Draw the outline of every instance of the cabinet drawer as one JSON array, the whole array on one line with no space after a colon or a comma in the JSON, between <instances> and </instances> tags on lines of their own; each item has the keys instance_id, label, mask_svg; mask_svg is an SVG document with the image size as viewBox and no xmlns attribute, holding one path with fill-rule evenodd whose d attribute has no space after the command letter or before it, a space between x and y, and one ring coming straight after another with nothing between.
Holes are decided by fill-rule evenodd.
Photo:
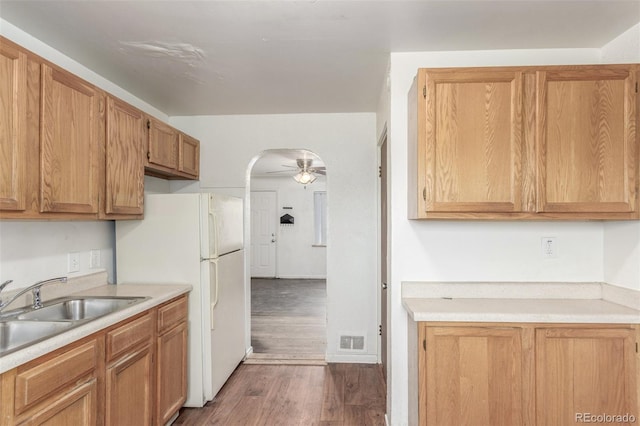
<instances>
[{"instance_id":1,"label":"cabinet drawer","mask_svg":"<svg viewBox=\"0 0 640 426\"><path fill-rule=\"evenodd\" d=\"M187 297L185 296L160 307L158 310L158 330L160 334L167 330L176 324L187 319L187 314L188 310L187 303Z\"/></svg>"},{"instance_id":2,"label":"cabinet drawer","mask_svg":"<svg viewBox=\"0 0 640 426\"><path fill-rule=\"evenodd\" d=\"M107 362L111 361L129 349L143 342L149 342L153 334L153 324L151 315L147 313L146 315L123 325L107 333L106 344Z\"/></svg>"},{"instance_id":3,"label":"cabinet drawer","mask_svg":"<svg viewBox=\"0 0 640 426\"><path fill-rule=\"evenodd\" d=\"M98 349L96 340L93 340L30 368L28 366L38 362L27 364L27 368L18 370L15 383L15 407L16 415L31 407L38 402L61 391L67 386L77 382L80 378L92 373L96 369L98 358Z\"/></svg>"}]
</instances>

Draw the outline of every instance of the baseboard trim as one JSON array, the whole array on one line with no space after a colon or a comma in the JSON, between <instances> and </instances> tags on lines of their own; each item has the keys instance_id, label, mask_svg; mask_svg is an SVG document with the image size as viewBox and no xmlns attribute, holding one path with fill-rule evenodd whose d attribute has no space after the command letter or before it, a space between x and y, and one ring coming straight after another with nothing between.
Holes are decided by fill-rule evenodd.
<instances>
[{"instance_id":1,"label":"baseboard trim","mask_svg":"<svg viewBox=\"0 0 640 426\"><path fill-rule=\"evenodd\" d=\"M253 364L263 365L261 364L272 365L327 365L323 355L319 354L305 355L307 354L263 354L255 353L244 360L244 364L250 365Z\"/></svg>"},{"instance_id":2,"label":"baseboard trim","mask_svg":"<svg viewBox=\"0 0 640 426\"><path fill-rule=\"evenodd\" d=\"M327 354L327 362L332 363L359 363L374 364L378 364L377 355L375 354Z\"/></svg>"}]
</instances>

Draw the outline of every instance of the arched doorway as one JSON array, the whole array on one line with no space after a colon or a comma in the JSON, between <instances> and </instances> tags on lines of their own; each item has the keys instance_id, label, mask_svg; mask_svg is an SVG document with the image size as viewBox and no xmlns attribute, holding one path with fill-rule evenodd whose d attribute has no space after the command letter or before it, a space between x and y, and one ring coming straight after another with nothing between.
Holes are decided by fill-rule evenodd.
<instances>
[{"instance_id":1,"label":"arched doorway","mask_svg":"<svg viewBox=\"0 0 640 426\"><path fill-rule=\"evenodd\" d=\"M247 173L247 192L248 244L250 295L250 328L252 352L247 362L261 363L293 361L311 363L324 362L326 351L326 169L320 157L310 151L302 149L277 149L262 152L252 160Z\"/></svg>"}]
</instances>

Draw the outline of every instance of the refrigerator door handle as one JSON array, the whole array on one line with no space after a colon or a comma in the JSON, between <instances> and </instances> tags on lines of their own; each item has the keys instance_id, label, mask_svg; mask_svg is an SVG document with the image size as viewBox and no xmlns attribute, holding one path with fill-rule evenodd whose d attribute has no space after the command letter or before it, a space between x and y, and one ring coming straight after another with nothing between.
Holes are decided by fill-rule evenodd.
<instances>
[{"instance_id":1,"label":"refrigerator door handle","mask_svg":"<svg viewBox=\"0 0 640 426\"><path fill-rule=\"evenodd\" d=\"M210 259L209 261L210 275L210 284L209 282L210 290L210 298L209 302L210 318L210 329L213 330L216 328L215 312L215 308L218 302L219 296L219 284L217 262L218 261Z\"/></svg>"}]
</instances>

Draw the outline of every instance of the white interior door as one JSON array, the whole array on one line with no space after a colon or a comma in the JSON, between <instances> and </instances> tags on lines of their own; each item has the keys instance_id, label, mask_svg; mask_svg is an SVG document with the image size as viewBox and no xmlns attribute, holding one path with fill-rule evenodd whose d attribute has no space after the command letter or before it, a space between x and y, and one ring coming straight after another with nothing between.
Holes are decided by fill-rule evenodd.
<instances>
[{"instance_id":1,"label":"white interior door","mask_svg":"<svg viewBox=\"0 0 640 426\"><path fill-rule=\"evenodd\" d=\"M276 191L251 191L251 241L250 245L251 271L251 276L255 277L272 278L276 277L276 249L277 245L276 224Z\"/></svg>"}]
</instances>

